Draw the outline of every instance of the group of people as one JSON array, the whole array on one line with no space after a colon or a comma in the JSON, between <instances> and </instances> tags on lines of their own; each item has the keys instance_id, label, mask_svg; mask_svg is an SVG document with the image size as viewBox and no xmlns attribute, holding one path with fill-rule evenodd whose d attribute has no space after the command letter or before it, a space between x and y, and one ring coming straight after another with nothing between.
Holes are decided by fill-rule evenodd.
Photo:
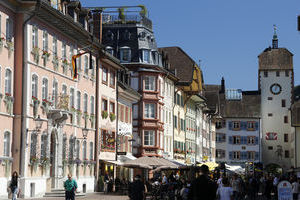
<instances>
[{"instance_id":1,"label":"group of people","mask_svg":"<svg viewBox=\"0 0 300 200\"><path fill-rule=\"evenodd\" d=\"M163 173L159 178L155 177L149 181L143 182L140 175L136 175L134 182L129 185L128 194L131 200L144 200L146 195L151 197L151 199L197 200L203 199L208 200L249 200L264 199L266 200L277 199L277 187L281 180L288 180L292 186L293 200L298 200L300 188L299 179L293 175L286 176L262 175L257 175L241 176L237 174L232 174L227 176L224 174L219 177L210 176L209 169L205 164L200 167L200 172L198 176L192 180L186 179L173 174L168 177Z\"/></svg>"}]
</instances>

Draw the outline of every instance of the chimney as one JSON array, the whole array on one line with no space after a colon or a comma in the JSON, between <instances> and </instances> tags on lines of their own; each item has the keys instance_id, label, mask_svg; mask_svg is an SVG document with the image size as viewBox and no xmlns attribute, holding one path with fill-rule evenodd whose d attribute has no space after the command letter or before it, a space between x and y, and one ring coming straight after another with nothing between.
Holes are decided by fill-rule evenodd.
<instances>
[{"instance_id":1,"label":"chimney","mask_svg":"<svg viewBox=\"0 0 300 200\"><path fill-rule=\"evenodd\" d=\"M99 12L95 12L93 15L93 21L94 23L93 28L94 36L99 39L99 42L102 43L102 28L103 30L102 25L102 11L97 11Z\"/></svg>"},{"instance_id":2,"label":"chimney","mask_svg":"<svg viewBox=\"0 0 300 200\"><path fill-rule=\"evenodd\" d=\"M224 77L222 77L221 82L221 86L220 93L224 93L225 91L225 82Z\"/></svg>"}]
</instances>

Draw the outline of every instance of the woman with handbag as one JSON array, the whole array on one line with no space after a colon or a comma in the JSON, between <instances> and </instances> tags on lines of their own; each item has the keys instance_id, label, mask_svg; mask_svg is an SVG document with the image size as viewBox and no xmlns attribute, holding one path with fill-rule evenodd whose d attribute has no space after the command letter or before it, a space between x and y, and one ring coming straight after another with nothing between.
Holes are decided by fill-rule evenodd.
<instances>
[{"instance_id":1,"label":"woman with handbag","mask_svg":"<svg viewBox=\"0 0 300 200\"><path fill-rule=\"evenodd\" d=\"M11 191L12 195L12 200L16 200L19 192L18 183L18 181L19 177L17 172L15 170L12 175L11 181L9 187Z\"/></svg>"}]
</instances>

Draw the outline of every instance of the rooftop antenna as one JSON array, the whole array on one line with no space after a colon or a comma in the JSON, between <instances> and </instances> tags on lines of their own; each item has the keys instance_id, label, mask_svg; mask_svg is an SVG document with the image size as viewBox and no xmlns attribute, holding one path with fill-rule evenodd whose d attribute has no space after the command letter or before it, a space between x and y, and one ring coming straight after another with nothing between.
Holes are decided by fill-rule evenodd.
<instances>
[{"instance_id":1,"label":"rooftop antenna","mask_svg":"<svg viewBox=\"0 0 300 200\"><path fill-rule=\"evenodd\" d=\"M274 49L278 49L278 42L277 31L277 27L275 24L273 25L274 31L272 43L272 48Z\"/></svg>"}]
</instances>

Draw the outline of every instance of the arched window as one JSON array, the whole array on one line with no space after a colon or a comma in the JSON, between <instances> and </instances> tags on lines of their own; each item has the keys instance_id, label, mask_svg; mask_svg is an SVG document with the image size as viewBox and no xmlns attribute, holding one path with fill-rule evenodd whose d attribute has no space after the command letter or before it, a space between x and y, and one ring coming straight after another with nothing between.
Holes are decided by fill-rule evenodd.
<instances>
[{"instance_id":1,"label":"arched window","mask_svg":"<svg viewBox=\"0 0 300 200\"><path fill-rule=\"evenodd\" d=\"M45 132L41 137L41 158L45 158L47 157L48 141L48 136Z\"/></svg>"},{"instance_id":2,"label":"arched window","mask_svg":"<svg viewBox=\"0 0 300 200\"><path fill-rule=\"evenodd\" d=\"M4 133L4 140L3 144L4 142L4 147L3 156L8 157L10 157L10 150L11 152L10 143L10 131L9 133L8 131Z\"/></svg>"},{"instance_id":3,"label":"arched window","mask_svg":"<svg viewBox=\"0 0 300 200\"><path fill-rule=\"evenodd\" d=\"M75 146L76 152L76 159L80 159L80 141L78 140L76 140L76 148Z\"/></svg>"},{"instance_id":4,"label":"arched window","mask_svg":"<svg viewBox=\"0 0 300 200\"><path fill-rule=\"evenodd\" d=\"M42 86L42 99L46 99L47 101L48 97L48 79L44 78L43 77Z\"/></svg>"},{"instance_id":5,"label":"arched window","mask_svg":"<svg viewBox=\"0 0 300 200\"><path fill-rule=\"evenodd\" d=\"M84 60L84 74L87 75L88 75L88 69L89 71L88 62L88 56L85 55Z\"/></svg>"},{"instance_id":6,"label":"arched window","mask_svg":"<svg viewBox=\"0 0 300 200\"><path fill-rule=\"evenodd\" d=\"M69 160L73 160L74 156L74 148L75 140L73 136L71 136L69 140Z\"/></svg>"},{"instance_id":7,"label":"arched window","mask_svg":"<svg viewBox=\"0 0 300 200\"><path fill-rule=\"evenodd\" d=\"M93 160L93 142L90 142L89 156L89 159L92 160Z\"/></svg>"},{"instance_id":8,"label":"arched window","mask_svg":"<svg viewBox=\"0 0 300 200\"><path fill-rule=\"evenodd\" d=\"M83 150L82 148L83 154L83 160L87 159L87 145L86 141L83 141L83 148L82 146Z\"/></svg>"},{"instance_id":9,"label":"arched window","mask_svg":"<svg viewBox=\"0 0 300 200\"><path fill-rule=\"evenodd\" d=\"M11 81L12 75L12 73L10 69L6 69L5 74L5 92L6 94L10 94L10 96L12 92L11 90L12 86L11 88L12 79Z\"/></svg>"},{"instance_id":10,"label":"arched window","mask_svg":"<svg viewBox=\"0 0 300 200\"><path fill-rule=\"evenodd\" d=\"M84 113L88 112L88 107L87 109L88 105L88 96L85 92L83 101L84 107L83 111Z\"/></svg>"},{"instance_id":11,"label":"arched window","mask_svg":"<svg viewBox=\"0 0 300 200\"><path fill-rule=\"evenodd\" d=\"M37 75L33 74L32 77L32 97L38 97L38 79Z\"/></svg>"},{"instance_id":12,"label":"arched window","mask_svg":"<svg viewBox=\"0 0 300 200\"><path fill-rule=\"evenodd\" d=\"M63 147L62 152L62 157L63 161L66 160L67 145L67 138L66 134L64 134L63 138L63 142L62 149Z\"/></svg>"},{"instance_id":13,"label":"arched window","mask_svg":"<svg viewBox=\"0 0 300 200\"><path fill-rule=\"evenodd\" d=\"M36 153L37 145L36 147L37 143L37 135L34 131L31 135L31 139L30 150L30 158L36 158Z\"/></svg>"}]
</instances>

